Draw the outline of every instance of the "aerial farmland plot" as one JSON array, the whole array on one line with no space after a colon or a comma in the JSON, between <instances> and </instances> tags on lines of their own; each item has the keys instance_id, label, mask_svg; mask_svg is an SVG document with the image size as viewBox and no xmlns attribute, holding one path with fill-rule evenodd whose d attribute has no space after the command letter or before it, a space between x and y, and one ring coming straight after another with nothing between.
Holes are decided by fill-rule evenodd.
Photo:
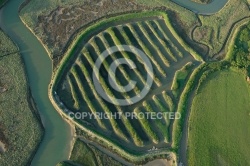
<instances>
[{"instance_id":1,"label":"aerial farmland plot","mask_svg":"<svg viewBox=\"0 0 250 166\"><path fill-rule=\"evenodd\" d=\"M82 116L88 113L95 114L121 114L120 118L101 119L97 118L84 118L80 119L73 115L73 120L87 132L91 131L92 135L114 144L119 148L125 149L125 153L136 155L145 155L153 147L158 148L157 153L162 154L166 154L170 152L172 141L173 124L174 118L169 115L175 113L179 96L173 95L171 88L176 71L180 69L188 63L193 68L187 71L186 77L189 77L193 70L200 63L198 54L186 45L179 36L175 33L168 20L168 16L162 12L146 12L148 13L129 14L107 20L111 26L105 27L100 26L93 30L95 33L90 35L83 32L80 38L73 43L74 47L63 60L64 66L60 68L55 79L51 93L58 108L66 114L76 115L80 112ZM120 65L116 72L118 85L126 85L131 79L137 81L136 85L133 90L121 93L113 90L109 83L109 69L113 61L120 58L124 58L128 61L131 60L138 66L131 70L125 65ZM103 90L113 98L126 101L129 104L119 105L115 103L111 103L101 97L96 89L95 84L91 78L94 73L93 70L96 61L104 51L115 46L120 46L121 48L112 54L110 49L110 56L103 60L100 69L100 75L98 80L101 84ZM139 95L147 84L147 69L143 57L136 57L134 48L141 50L146 53L147 57L152 63L153 73L149 76L152 81L150 90L143 100L130 104L131 97ZM132 113L136 114L143 113L158 113L156 112L166 113L170 114L161 119L155 120L144 118L130 118L126 117L125 113ZM126 46L133 46L125 50ZM182 89L181 85L175 89ZM111 20L119 20L118 23Z\"/></svg>"},{"instance_id":2,"label":"aerial farmland plot","mask_svg":"<svg viewBox=\"0 0 250 166\"><path fill-rule=\"evenodd\" d=\"M50 0L0 0L0 166L30 165L35 166L164 166L232 166L238 165L250 166L250 44L250 0L159 0L155 1L143 0L62 0L58 1Z\"/></svg>"}]
</instances>

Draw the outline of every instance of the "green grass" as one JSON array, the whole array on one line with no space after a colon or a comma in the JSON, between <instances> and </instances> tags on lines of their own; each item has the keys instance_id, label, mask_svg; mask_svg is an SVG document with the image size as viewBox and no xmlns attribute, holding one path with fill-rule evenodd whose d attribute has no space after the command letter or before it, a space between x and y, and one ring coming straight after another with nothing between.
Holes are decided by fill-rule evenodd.
<instances>
[{"instance_id":1,"label":"green grass","mask_svg":"<svg viewBox=\"0 0 250 166\"><path fill-rule=\"evenodd\" d=\"M20 54L17 53L8 55L9 53L19 51L16 47L7 36L6 37L2 31L0 31L0 49L1 47L0 56L0 86L9 89L5 92L0 94L0 131L4 136L7 141L7 151L0 155L0 165L2 166L15 165L26 165L31 156L35 151L37 147L41 140L42 134L42 130L40 125L36 117L33 113L27 100L29 96L27 82L24 67ZM7 57L5 55L8 53Z\"/></svg>"},{"instance_id":2,"label":"green grass","mask_svg":"<svg viewBox=\"0 0 250 166\"><path fill-rule=\"evenodd\" d=\"M163 117L163 119L164 123L158 121L157 124L157 125L160 129L160 132L161 130L163 137L164 135L164 142L169 142L170 135L168 131L168 129L166 129L166 126L169 126L170 122L170 119L166 118L168 117ZM157 111L160 112L164 113L169 112L171 111L166 107L164 105L159 99L157 96L153 96L153 99L152 97L155 106L157 107Z\"/></svg>"},{"instance_id":3,"label":"green grass","mask_svg":"<svg viewBox=\"0 0 250 166\"><path fill-rule=\"evenodd\" d=\"M154 21L152 21L151 24L157 26L158 29L159 27L159 34L160 32L162 36L163 35L168 44L168 45L165 46L166 49L168 49L169 54L173 60L177 62L177 60L175 56L173 54L173 50L170 50L170 48L174 49L178 54L178 56L183 57L183 53L181 52L180 51L171 40L164 30L163 29L159 23L160 22Z\"/></svg>"},{"instance_id":4,"label":"green grass","mask_svg":"<svg viewBox=\"0 0 250 166\"><path fill-rule=\"evenodd\" d=\"M17 53L18 52L18 48L15 45L2 31L1 29L0 32L0 47L1 45L0 50L0 58L8 55L13 53Z\"/></svg>"},{"instance_id":5,"label":"green grass","mask_svg":"<svg viewBox=\"0 0 250 166\"><path fill-rule=\"evenodd\" d=\"M77 164L80 164L84 166L104 166L108 165L117 166L121 166L122 164L105 154L95 147L89 144L84 143L84 142L79 139L77 139L74 145L70 158L71 161Z\"/></svg>"},{"instance_id":6,"label":"green grass","mask_svg":"<svg viewBox=\"0 0 250 166\"><path fill-rule=\"evenodd\" d=\"M231 60L233 65L240 68L245 68L246 70L250 64L250 54L249 56L250 50L250 41L249 43L250 37L250 23L248 22L249 23L241 27L234 40L230 42L233 44L232 48L230 48L230 52L228 53L229 55L227 56L228 60Z\"/></svg>"},{"instance_id":7,"label":"green grass","mask_svg":"<svg viewBox=\"0 0 250 166\"><path fill-rule=\"evenodd\" d=\"M192 67L192 63L191 62L187 63L184 67L183 66L180 70L176 71L173 81L171 88L173 95L177 98L179 96L181 88L183 88L185 85L185 83L187 80L188 75L191 73Z\"/></svg>"},{"instance_id":8,"label":"green grass","mask_svg":"<svg viewBox=\"0 0 250 166\"><path fill-rule=\"evenodd\" d=\"M78 95L77 92L77 91L72 82L72 81L69 76L67 76L67 80L69 84L71 91L74 102L74 108L78 110L80 109L80 101L78 100L80 100Z\"/></svg>"},{"instance_id":9,"label":"green grass","mask_svg":"<svg viewBox=\"0 0 250 166\"><path fill-rule=\"evenodd\" d=\"M250 152L250 144L249 140L250 134L250 87L246 80L244 75L230 70L213 73L200 88L200 93L196 96L195 96L191 110L189 132L189 138L188 159L189 165L250 165L250 158L249 160Z\"/></svg>"},{"instance_id":10,"label":"green grass","mask_svg":"<svg viewBox=\"0 0 250 166\"><path fill-rule=\"evenodd\" d=\"M148 41L152 46L153 48L157 53L157 54L163 62L165 66L166 65L168 67L170 67L170 63L163 54L160 50L159 46L154 42L156 41L153 41L151 37L153 36L153 35L150 35L148 30L144 28L146 27L144 26L148 26L144 24L142 26L142 23L138 23L138 26L140 30L144 35ZM158 37L156 33L155 34L154 32L154 36L158 39L159 42L161 40L158 38L156 37ZM161 42L159 43L163 45L163 42Z\"/></svg>"},{"instance_id":11,"label":"green grass","mask_svg":"<svg viewBox=\"0 0 250 166\"><path fill-rule=\"evenodd\" d=\"M174 56L172 51L171 51L169 47L166 43L167 42L164 42L159 34L163 35L166 40L168 39L168 37L161 29L161 32L158 31L158 32L155 30L151 23L147 21L146 24L151 31L154 35L155 36L157 37L158 41L159 42L160 42L163 47L164 45L164 49L171 58L172 59L176 62L177 62L177 60L175 56ZM169 61L167 59L163 58L163 61L166 66L170 66L169 63ZM158 22L155 22L155 25L157 25ZM158 26L157 26L159 29L162 27Z\"/></svg>"},{"instance_id":12,"label":"green grass","mask_svg":"<svg viewBox=\"0 0 250 166\"><path fill-rule=\"evenodd\" d=\"M159 138L158 140L156 133L152 130L152 127L148 120L145 118L139 118L139 122L140 122L142 127L145 132L150 138L154 143L158 143L159 142ZM134 112L137 114L138 114L143 111L139 110L139 108L135 108ZM149 110L147 109L148 112L150 112L153 110Z\"/></svg>"},{"instance_id":13,"label":"green grass","mask_svg":"<svg viewBox=\"0 0 250 166\"><path fill-rule=\"evenodd\" d=\"M125 71L124 67L120 65L119 68L118 68L122 75L120 76L124 77L122 79L127 81L128 83L131 79L127 72ZM101 35L100 33L99 36L98 36L100 40L101 40L105 47L105 48L109 48L113 46L113 45L110 44L105 38L103 34ZM135 94L139 94L140 92L140 91L137 86L136 86L133 91L134 91ZM113 54L111 56L113 61L115 61L117 57ZM117 81L117 83L121 82L119 81ZM111 38L112 38L112 37L110 34ZM119 84L120 86L121 84L121 83ZM112 34L112 31L111 32ZM114 78L115 80L115 77Z\"/></svg>"},{"instance_id":14,"label":"green grass","mask_svg":"<svg viewBox=\"0 0 250 166\"><path fill-rule=\"evenodd\" d=\"M89 85L92 91L93 92L96 99L98 101L102 108L105 113L109 115L110 113L111 115L111 112L107 105L106 104L100 97L95 90L95 88L93 84L90 82L92 82L90 78L91 78L91 77L88 72L84 65L81 63L79 63L79 65L82 71L85 76L85 77L89 83ZM121 137L121 138L125 139L125 137L121 130L118 126L117 122L112 118L111 117L110 122L115 133ZM73 96L75 95L73 94L72 94Z\"/></svg>"},{"instance_id":15,"label":"green grass","mask_svg":"<svg viewBox=\"0 0 250 166\"><path fill-rule=\"evenodd\" d=\"M123 116L122 115L122 120L126 128L131 136L131 137L134 141L136 145L140 146L142 145L142 141L140 137L138 135L134 129L131 125L128 119L127 119ZM106 83L102 77L100 77L100 81L104 89L107 94L114 98L114 94L113 93L108 87ZM94 64L94 61L93 63L92 59L88 53L87 55L85 51L85 55L88 60L90 64ZM123 113L122 112L121 107L117 106L116 107L117 112ZM114 125L113 127L115 127Z\"/></svg>"},{"instance_id":16,"label":"green grass","mask_svg":"<svg viewBox=\"0 0 250 166\"><path fill-rule=\"evenodd\" d=\"M202 24L202 26L196 29L194 33L198 33L203 34L201 38L199 39L195 37L197 37L195 34L194 39L195 39L202 43L209 46L210 48L209 56L211 56L218 52L219 52L223 45L226 41L227 36L229 35L230 29L234 24L236 22L245 17L250 16L250 14L247 2L244 0L230 0L225 6L223 9L213 15L209 16L203 16L201 15L199 16Z\"/></svg>"},{"instance_id":17,"label":"green grass","mask_svg":"<svg viewBox=\"0 0 250 166\"><path fill-rule=\"evenodd\" d=\"M152 99L153 99L154 103L157 107L158 111L164 113L164 112L168 112L171 110L169 109L168 108L164 106L163 102L155 95L154 95ZM167 125L168 123L169 125L169 119L165 118L164 119Z\"/></svg>"},{"instance_id":18,"label":"green grass","mask_svg":"<svg viewBox=\"0 0 250 166\"><path fill-rule=\"evenodd\" d=\"M96 157L95 155L89 146L78 139L77 139L74 145L74 147L71 154L70 160L74 162L82 165L91 166L97 166Z\"/></svg>"},{"instance_id":19,"label":"green grass","mask_svg":"<svg viewBox=\"0 0 250 166\"><path fill-rule=\"evenodd\" d=\"M118 38L117 37L114 31L114 29L118 30L117 31L119 30L115 28L109 28L107 31L110 35L115 45L122 45L122 44ZM140 78L141 82L144 84L146 83L145 80L138 70L139 69L135 68L134 71L135 72L137 77ZM127 45L132 45L132 44L128 37L123 33L122 33L119 31L123 38L126 42ZM128 53L123 51L123 52L120 53L122 54L123 58L128 59L130 59Z\"/></svg>"},{"instance_id":20,"label":"green grass","mask_svg":"<svg viewBox=\"0 0 250 166\"><path fill-rule=\"evenodd\" d=\"M193 89L194 91L195 86L198 81L197 78L199 78L200 73L204 71L203 70L206 65L206 64L203 63L194 70L189 78L189 79L182 93L181 94L179 101L178 100L177 112L181 114L181 117L185 117L186 115L186 111L188 108L188 104L187 106L188 100L192 91ZM184 125L184 118L180 118L182 119L175 120L173 126L173 148L176 152L178 150L182 132Z\"/></svg>"},{"instance_id":21,"label":"green grass","mask_svg":"<svg viewBox=\"0 0 250 166\"><path fill-rule=\"evenodd\" d=\"M86 102L87 104L87 105L91 111L91 112L94 116L98 111L91 101L91 100L87 94L87 90L83 87L85 86L82 86L81 80L78 74L77 73L75 68L72 68L71 74L72 73L76 81L78 88L79 86L80 92L82 95L82 96ZM105 124L98 118L96 118L97 121L99 125L102 129L106 129Z\"/></svg>"},{"instance_id":22,"label":"green grass","mask_svg":"<svg viewBox=\"0 0 250 166\"><path fill-rule=\"evenodd\" d=\"M165 76L166 74L166 73L159 64L152 53L144 43L139 35L131 24L128 24L127 27L128 27L135 37L138 43L142 49L151 61L152 63L152 65L154 65L159 73L161 73L162 76ZM159 81L157 85L160 86L161 86L161 84Z\"/></svg>"}]
</instances>

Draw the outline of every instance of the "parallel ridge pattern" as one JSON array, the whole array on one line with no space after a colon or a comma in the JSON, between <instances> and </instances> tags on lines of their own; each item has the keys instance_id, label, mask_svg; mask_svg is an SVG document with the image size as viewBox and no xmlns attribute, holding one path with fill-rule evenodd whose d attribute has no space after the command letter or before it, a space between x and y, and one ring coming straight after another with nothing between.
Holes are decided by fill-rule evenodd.
<instances>
[{"instance_id":1,"label":"parallel ridge pattern","mask_svg":"<svg viewBox=\"0 0 250 166\"><path fill-rule=\"evenodd\" d=\"M117 112L132 112L136 113L157 112L174 112L174 103L168 92L169 88L162 91L157 89L171 83L171 78L176 70L174 66L187 56L191 56L178 42L172 35L163 19L156 19L131 23L109 28L95 36L84 46L76 61L68 73L66 81L68 83L74 104L70 108L75 111L94 113L100 112L109 114ZM96 91L92 79L92 70L95 62L99 55L108 48L116 45L132 45L142 50L147 55L151 62L154 69L154 79L152 89L155 93L149 93L145 100L139 103L129 107L122 107L113 105L102 99ZM143 147L149 145L156 145L162 143L170 143L171 139L170 127L170 120L167 118L151 120L146 118L132 119L126 118L122 115L121 119L110 118L109 120L91 119L85 119L94 126L93 129L107 137L111 136L119 142L128 144L132 146ZM108 95L118 98L128 99L140 93L146 82L146 71L141 59L128 52L119 52L113 54L104 60L101 69L100 82L103 88ZM111 88L107 80L107 76L110 64L118 58L127 58L133 60L138 68L131 70L121 64L118 68L116 75L118 79L116 79L119 85L125 85L131 80L137 80L136 88L129 92L119 93Z\"/></svg>"}]
</instances>

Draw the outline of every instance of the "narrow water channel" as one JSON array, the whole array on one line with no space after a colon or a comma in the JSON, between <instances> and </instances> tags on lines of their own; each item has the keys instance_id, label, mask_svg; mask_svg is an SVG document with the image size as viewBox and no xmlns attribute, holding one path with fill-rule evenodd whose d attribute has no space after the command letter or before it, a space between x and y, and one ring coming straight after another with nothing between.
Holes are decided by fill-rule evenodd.
<instances>
[{"instance_id":1,"label":"narrow water channel","mask_svg":"<svg viewBox=\"0 0 250 166\"><path fill-rule=\"evenodd\" d=\"M212 0L211 3L207 4L202 4L194 2L191 0L171 0L181 6L186 8L198 14L207 15L211 15L216 13L222 9L226 4L229 1L227 0Z\"/></svg>"},{"instance_id":2,"label":"narrow water channel","mask_svg":"<svg viewBox=\"0 0 250 166\"><path fill-rule=\"evenodd\" d=\"M36 103L42 119L45 129L45 136L32 162L32 165L37 166L55 166L59 162L68 158L70 150L71 134L71 129L69 125L62 119L53 107L48 97L48 86L51 78L52 68L52 63L49 58L47 53L41 44L37 39L25 26L20 19L18 15L18 8L23 1L24 0L10 0L0 11L0 26L3 30L18 46L20 50L22 58L24 59L28 79L32 94Z\"/></svg>"}]
</instances>

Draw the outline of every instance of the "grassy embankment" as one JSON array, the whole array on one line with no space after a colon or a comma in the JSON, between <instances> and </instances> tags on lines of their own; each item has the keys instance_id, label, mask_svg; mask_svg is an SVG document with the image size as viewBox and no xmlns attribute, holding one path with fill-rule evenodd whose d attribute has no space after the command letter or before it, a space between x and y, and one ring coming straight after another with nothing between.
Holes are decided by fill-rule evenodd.
<instances>
[{"instance_id":1,"label":"grassy embankment","mask_svg":"<svg viewBox=\"0 0 250 166\"><path fill-rule=\"evenodd\" d=\"M183 67L175 73L175 74L171 88L172 92L176 99L180 94L181 92L181 90L184 86L185 88L185 84L188 78L188 75L191 74L193 66L194 65L190 62L188 63Z\"/></svg>"},{"instance_id":2,"label":"grassy embankment","mask_svg":"<svg viewBox=\"0 0 250 166\"><path fill-rule=\"evenodd\" d=\"M0 116L1 114L0 123L0 141L5 144L4 151L0 156L0 165L5 166L9 165L11 162L11 165L24 165L28 164L36 149L41 140L42 135L42 131L40 123L37 119L36 114L34 110L29 102L31 101L30 95L28 92L28 85L25 73L24 66L17 47L14 44L1 30L0 33L0 73L1 71L0 80L0 86L1 90L0 94L1 98L0 105Z\"/></svg>"},{"instance_id":3,"label":"grassy embankment","mask_svg":"<svg viewBox=\"0 0 250 166\"><path fill-rule=\"evenodd\" d=\"M71 155L70 160L75 163L84 165L95 166L104 165L102 166L108 165L117 166L121 166L122 164L105 154L93 146L85 143L79 139L77 139L72 152Z\"/></svg>"},{"instance_id":4,"label":"grassy embankment","mask_svg":"<svg viewBox=\"0 0 250 166\"><path fill-rule=\"evenodd\" d=\"M227 68L231 66L235 66L239 69L240 69L242 73L246 75L247 74L246 70L248 67L245 62L247 62L248 46L245 50L243 55L245 55L245 56L236 56L238 57L237 59L235 55L239 52L238 54L240 55L243 51L240 49L236 49L234 48L239 48L240 45L248 45L248 39L246 38L247 40L243 42L239 43L239 40L235 40L237 39L238 33L242 28L243 27L237 26L236 25L233 29L233 33L230 34L230 41L225 45L227 52L225 60L220 63L210 63L204 64L195 70L192 74L189 80L187 85L184 90L180 98L180 100L178 106L178 112L182 112L184 117L185 115L185 111L190 106L186 105L188 104L187 100L191 93L194 89L196 85L200 84L205 80L208 75L216 71L221 70L224 68ZM174 142L174 147L178 148L178 142L180 141L180 137L182 129L183 126L181 124L183 124L182 120L178 121L176 121L174 127L177 131L176 133L175 131ZM246 23L245 19L239 23L242 26L246 24ZM246 37L249 35L241 35ZM238 65L240 64L245 64L243 65ZM178 127L182 126L181 128Z\"/></svg>"},{"instance_id":5,"label":"grassy embankment","mask_svg":"<svg viewBox=\"0 0 250 166\"><path fill-rule=\"evenodd\" d=\"M70 160L79 164L86 165L97 165L97 157L88 145L84 143L78 139L77 139L74 145L74 147L71 154Z\"/></svg>"},{"instance_id":6,"label":"grassy embankment","mask_svg":"<svg viewBox=\"0 0 250 166\"><path fill-rule=\"evenodd\" d=\"M249 41L250 37L250 23L241 27L236 30L228 49L229 51L224 61L228 62L227 66L231 65L231 68L222 71L220 70L214 73L208 75L200 82L198 90L191 109L189 132L188 162L192 165L194 164L199 165L206 163L208 165L249 165L250 163L249 157L250 153L249 147L250 145L248 139L250 135L250 120L249 122L250 114L250 82L245 79L250 76L250 63L249 50L250 46Z\"/></svg>"},{"instance_id":7,"label":"grassy embankment","mask_svg":"<svg viewBox=\"0 0 250 166\"><path fill-rule=\"evenodd\" d=\"M232 32L231 29L236 26L236 27L241 25L239 24L234 24L237 22L245 18L250 16L249 8L248 7L248 3L244 0L229 0L225 7L218 12L213 15L208 16L204 15L204 16L200 15L199 17L202 24L202 26L197 28L194 33L194 39L208 46L209 46L210 50L209 55L210 57L219 52L223 47L226 42L229 35ZM224 56L227 53L225 52Z\"/></svg>"}]
</instances>

